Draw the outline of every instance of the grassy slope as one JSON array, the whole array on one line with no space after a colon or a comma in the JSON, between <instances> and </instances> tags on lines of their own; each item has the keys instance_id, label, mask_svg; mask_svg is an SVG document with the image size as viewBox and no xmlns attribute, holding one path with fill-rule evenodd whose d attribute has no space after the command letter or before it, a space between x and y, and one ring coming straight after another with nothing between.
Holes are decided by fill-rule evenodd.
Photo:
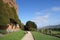
<instances>
[{"instance_id":1,"label":"grassy slope","mask_svg":"<svg viewBox=\"0 0 60 40\"><path fill-rule=\"evenodd\" d=\"M5 35L7 36L1 37L0 36L0 40L21 40L21 39L25 34L25 32L23 31L17 31L19 32L15 32Z\"/></svg>"},{"instance_id":2,"label":"grassy slope","mask_svg":"<svg viewBox=\"0 0 60 40\"><path fill-rule=\"evenodd\" d=\"M32 32L33 36L34 36L35 40L60 40L60 38L58 38L51 36L43 34L36 32Z\"/></svg>"}]
</instances>

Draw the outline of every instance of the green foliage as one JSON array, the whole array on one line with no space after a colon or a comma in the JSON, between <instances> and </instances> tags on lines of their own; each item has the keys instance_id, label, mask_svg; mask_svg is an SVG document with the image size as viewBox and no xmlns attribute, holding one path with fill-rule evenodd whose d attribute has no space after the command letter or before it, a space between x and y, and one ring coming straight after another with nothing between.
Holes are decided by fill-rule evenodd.
<instances>
[{"instance_id":1,"label":"green foliage","mask_svg":"<svg viewBox=\"0 0 60 40\"><path fill-rule=\"evenodd\" d=\"M19 24L21 24L21 21L19 19L15 9L13 8L11 8L14 13L11 14L15 17L13 19ZM11 16L10 17L11 19Z\"/></svg>"},{"instance_id":2,"label":"green foliage","mask_svg":"<svg viewBox=\"0 0 60 40\"><path fill-rule=\"evenodd\" d=\"M24 25L25 24L21 23L21 29L24 30Z\"/></svg>"},{"instance_id":3,"label":"green foliage","mask_svg":"<svg viewBox=\"0 0 60 40\"><path fill-rule=\"evenodd\" d=\"M5 34L8 32L5 30L0 30L0 33Z\"/></svg>"},{"instance_id":4,"label":"green foliage","mask_svg":"<svg viewBox=\"0 0 60 40\"><path fill-rule=\"evenodd\" d=\"M9 18L8 13L6 9L6 6L2 3L4 2L0 1L1 5L0 6L0 25L5 25L9 23Z\"/></svg>"},{"instance_id":5,"label":"green foliage","mask_svg":"<svg viewBox=\"0 0 60 40\"><path fill-rule=\"evenodd\" d=\"M37 29L37 25L33 22L31 21L27 21L26 26L26 28L27 26L29 30L33 30Z\"/></svg>"},{"instance_id":6,"label":"green foliage","mask_svg":"<svg viewBox=\"0 0 60 40\"><path fill-rule=\"evenodd\" d=\"M36 40L60 40L60 38L55 37L43 34L42 34L38 32L32 32L33 36L35 39Z\"/></svg>"},{"instance_id":7,"label":"green foliage","mask_svg":"<svg viewBox=\"0 0 60 40\"><path fill-rule=\"evenodd\" d=\"M21 31L10 33L8 34L3 37L0 37L0 40L21 40L24 35L25 35L25 31L19 30Z\"/></svg>"},{"instance_id":8,"label":"green foliage","mask_svg":"<svg viewBox=\"0 0 60 40\"><path fill-rule=\"evenodd\" d=\"M15 9L13 8L15 7L11 7L7 4L6 4L2 2L4 1L0 0L0 25L6 25L10 23L10 18L14 20L15 22L21 25L21 21L19 19Z\"/></svg>"}]
</instances>

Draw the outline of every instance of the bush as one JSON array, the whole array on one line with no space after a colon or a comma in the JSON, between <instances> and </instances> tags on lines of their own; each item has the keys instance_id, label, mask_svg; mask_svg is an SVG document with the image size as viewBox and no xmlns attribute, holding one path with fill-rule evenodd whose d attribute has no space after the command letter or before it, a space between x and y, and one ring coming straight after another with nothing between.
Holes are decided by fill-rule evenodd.
<instances>
[{"instance_id":1,"label":"bush","mask_svg":"<svg viewBox=\"0 0 60 40\"><path fill-rule=\"evenodd\" d=\"M6 34L8 32L5 30L0 30L1 35L2 34Z\"/></svg>"}]
</instances>

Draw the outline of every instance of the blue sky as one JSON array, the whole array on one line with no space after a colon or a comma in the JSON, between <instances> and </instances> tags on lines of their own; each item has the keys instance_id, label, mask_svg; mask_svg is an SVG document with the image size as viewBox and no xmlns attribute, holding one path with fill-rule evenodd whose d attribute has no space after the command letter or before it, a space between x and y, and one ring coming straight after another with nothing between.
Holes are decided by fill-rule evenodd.
<instances>
[{"instance_id":1,"label":"blue sky","mask_svg":"<svg viewBox=\"0 0 60 40\"><path fill-rule=\"evenodd\" d=\"M21 21L21 22L25 24L26 22L30 20L35 22L37 24L38 28L40 28L44 26L51 25L53 25L60 24L60 0L16 0L16 2L18 6L18 15Z\"/></svg>"}]
</instances>

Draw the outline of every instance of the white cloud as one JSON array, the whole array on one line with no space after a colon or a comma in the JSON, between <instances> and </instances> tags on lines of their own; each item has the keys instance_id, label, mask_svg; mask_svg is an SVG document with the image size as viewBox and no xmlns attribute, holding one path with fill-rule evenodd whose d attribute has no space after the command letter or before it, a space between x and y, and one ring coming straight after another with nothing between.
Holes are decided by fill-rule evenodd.
<instances>
[{"instance_id":1,"label":"white cloud","mask_svg":"<svg viewBox=\"0 0 60 40\"><path fill-rule=\"evenodd\" d=\"M38 26L39 28L39 26L43 26L47 24L48 23L48 19L49 15L47 14L48 15L41 16L37 16L30 21L34 21Z\"/></svg>"},{"instance_id":2,"label":"white cloud","mask_svg":"<svg viewBox=\"0 0 60 40\"><path fill-rule=\"evenodd\" d=\"M38 16L34 18L33 19L34 22L38 23L43 22L47 22L48 18L48 15L43 15L45 16Z\"/></svg>"},{"instance_id":3,"label":"white cloud","mask_svg":"<svg viewBox=\"0 0 60 40\"><path fill-rule=\"evenodd\" d=\"M39 26L44 26L48 25L49 17L52 17L49 15L52 15L52 12L60 12L60 7L53 7L48 9L37 11L39 12L35 12L36 15L35 16L31 21L33 21Z\"/></svg>"},{"instance_id":4,"label":"white cloud","mask_svg":"<svg viewBox=\"0 0 60 40\"><path fill-rule=\"evenodd\" d=\"M52 7L51 10L54 11L60 11L60 7Z\"/></svg>"},{"instance_id":5,"label":"white cloud","mask_svg":"<svg viewBox=\"0 0 60 40\"><path fill-rule=\"evenodd\" d=\"M39 12L34 13L37 15L38 15L42 14Z\"/></svg>"},{"instance_id":6,"label":"white cloud","mask_svg":"<svg viewBox=\"0 0 60 40\"><path fill-rule=\"evenodd\" d=\"M53 12L60 12L60 7L53 7L43 10L40 11L46 13Z\"/></svg>"},{"instance_id":7,"label":"white cloud","mask_svg":"<svg viewBox=\"0 0 60 40\"><path fill-rule=\"evenodd\" d=\"M46 9L38 11L39 12L35 12L36 15L44 15L42 14L46 15L44 14L49 14L53 12L60 12L60 7L53 7Z\"/></svg>"}]
</instances>

